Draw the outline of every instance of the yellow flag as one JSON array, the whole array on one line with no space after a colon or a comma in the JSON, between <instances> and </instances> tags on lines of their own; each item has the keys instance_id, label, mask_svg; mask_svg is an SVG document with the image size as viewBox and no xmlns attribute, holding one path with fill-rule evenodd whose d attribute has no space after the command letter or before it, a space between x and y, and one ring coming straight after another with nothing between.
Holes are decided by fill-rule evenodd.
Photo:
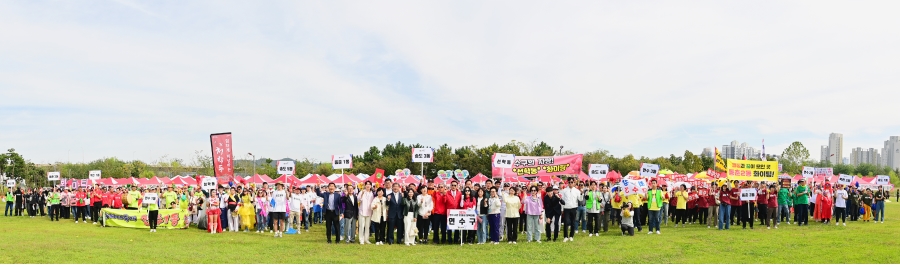
<instances>
[{"instance_id":1,"label":"yellow flag","mask_svg":"<svg viewBox=\"0 0 900 265\"><path fill-rule=\"evenodd\" d=\"M715 160L714 162L715 166L715 170L721 172L725 172L726 170L725 160L722 157L718 149L716 147L715 149Z\"/></svg>"}]
</instances>

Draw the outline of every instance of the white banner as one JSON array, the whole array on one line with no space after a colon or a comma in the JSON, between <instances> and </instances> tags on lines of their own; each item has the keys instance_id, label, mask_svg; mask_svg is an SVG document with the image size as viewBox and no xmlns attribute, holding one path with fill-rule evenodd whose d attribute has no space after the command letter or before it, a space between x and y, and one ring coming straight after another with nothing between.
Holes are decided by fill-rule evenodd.
<instances>
[{"instance_id":1,"label":"white banner","mask_svg":"<svg viewBox=\"0 0 900 265\"><path fill-rule=\"evenodd\" d=\"M89 172L89 179L94 180L100 179L101 177L101 170L92 170L90 171Z\"/></svg>"},{"instance_id":2,"label":"white banner","mask_svg":"<svg viewBox=\"0 0 900 265\"><path fill-rule=\"evenodd\" d=\"M740 200L743 201L747 201L756 200L757 196L757 189L755 188L742 188L740 192Z\"/></svg>"},{"instance_id":3,"label":"white banner","mask_svg":"<svg viewBox=\"0 0 900 265\"><path fill-rule=\"evenodd\" d=\"M656 164L642 163L640 171L640 176L645 177L656 177L658 174L660 167Z\"/></svg>"},{"instance_id":4,"label":"white banner","mask_svg":"<svg viewBox=\"0 0 900 265\"><path fill-rule=\"evenodd\" d=\"M60 172L48 172L48 181L59 181L60 179Z\"/></svg>"},{"instance_id":5,"label":"white banner","mask_svg":"<svg viewBox=\"0 0 900 265\"><path fill-rule=\"evenodd\" d=\"M620 182L620 184L626 196L633 194L646 194L649 188L647 184L646 180L632 180L623 178Z\"/></svg>"},{"instance_id":6,"label":"white banner","mask_svg":"<svg viewBox=\"0 0 900 265\"><path fill-rule=\"evenodd\" d=\"M825 176L829 177L833 176L833 168L815 168L815 175L818 176Z\"/></svg>"},{"instance_id":7,"label":"white banner","mask_svg":"<svg viewBox=\"0 0 900 265\"><path fill-rule=\"evenodd\" d=\"M589 167L589 174L588 174L592 179L597 180L601 179L606 178L609 168L608 164L590 164Z\"/></svg>"},{"instance_id":8,"label":"white banner","mask_svg":"<svg viewBox=\"0 0 900 265\"><path fill-rule=\"evenodd\" d=\"M473 211L462 209L448 209L447 222L447 230L477 230L476 224L477 224L476 220L477 214Z\"/></svg>"},{"instance_id":9,"label":"white banner","mask_svg":"<svg viewBox=\"0 0 900 265\"><path fill-rule=\"evenodd\" d=\"M158 202L158 194L156 193L145 193L143 197L143 199L142 203L147 204L157 204Z\"/></svg>"},{"instance_id":10,"label":"white banner","mask_svg":"<svg viewBox=\"0 0 900 265\"><path fill-rule=\"evenodd\" d=\"M802 169L802 174L803 178L810 178L814 177L815 173L815 168L811 167L804 166Z\"/></svg>"},{"instance_id":11,"label":"white banner","mask_svg":"<svg viewBox=\"0 0 900 265\"><path fill-rule=\"evenodd\" d=\"M837 184L849 185L852 183L853 177L853 176L848 175L844 174L840 174L839 177Z\"/></svg>"},{"instance_id":12,"label":"white banner","mask_svg":"<svg viewBox=\"0 0 900 265\"><path fill-rule=\"evenodd\" d=\"M876 178L876 185L886 185L890 184L890 176L884 175L877 175Z\"/></svg>"},{"instance_id":13,"label":"white banner","mask_svg":"<svg viewBox=\"0 0 900 265\"><path fill-rule=\"evenodd\" d=\"M217 179L213 177L206 177L201 179L201 187L202 189L207 191L211 190L216 189L217 183Z\"/></svg>"},{"instance_id":14,"label":"white banner","mask_svg":"<svg viewBox=\"0 0 900 265\"><path fill-rule=\"evenodd\" d=\"M332 158L332 163L333 169L351 169L353 160L352 154L345 154L341 155L333 155Z\"/></svg>"},{"instance_id":15,"label":"white banner","mask_svg":"<svg viewBox=\"0 0 900 265\"><path fill-rule=\"evenodd\" d=\"M295 171L295 165L294 161L277 161L276 165L277 173L277 174L284 175L294 175Z\"/></svg>"},{"instance_id":16,"label":"white banner","mask_svg":"<svg viewBox=\"0 0 900 265\"><path fill-rule=\"evenodd\" d=\"M513 167L513 163L515 160L515 155L513 154L495 153L492 163L493 167L498 168L511 168Z\"/></svg>"},{"instance_id":17,"label":"white banner","mask_svg":"<svg viewBox=\"0 0 900 265\"><path fill-rule=\"evenodd\" d=\"M15 180L11 179L9 179L8 181L7 179L6 186L10 188L11 188L15 186Z\"/></svg>"},{"instance_id":18,"label":"white banner","mask_svg":"<svg viewBox=\"0 0 900 265\"><path fill-rule=\"evenodd\" d=\"M412 162L417 163L429 163L433 162L434 149L430 148L413 148L412 151Z\"/></svg>"}]
</instances>

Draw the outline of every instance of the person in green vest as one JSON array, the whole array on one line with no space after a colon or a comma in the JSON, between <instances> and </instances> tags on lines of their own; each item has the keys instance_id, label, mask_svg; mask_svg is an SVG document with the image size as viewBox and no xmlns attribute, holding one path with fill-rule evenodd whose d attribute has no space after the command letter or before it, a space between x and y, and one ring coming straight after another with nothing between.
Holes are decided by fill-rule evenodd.
<instances>
[{"instance_id":1,"label":"person in green vest","mask_svg":"<svg viewBox=\"0 0 900 265\"><path fill-rule=\"evenodd\" d=\"M168 187L166 188L167 192L163 193L163 197L165 198L165 209L173 209L175 208L175 204L177 200L178 195L172 190L172 187Z\"/></svg>"},{"instance_id":2,"label":"person in green vest","mask_svg":"<svg viewBox=\"0 0 900 265\"><path fill-rule=\"evenodd\" d=\"M648 234L652 234L655 227L656 231L656 234L661 234L660 229L660 210L663 206L665 201L664 195L664 191L657 187L657 179L650 180L650 188L647 192L646 198L649 215L649 230Z\"/></svg>"},{"instance_id":3,"label":"person in green vest","mask_svg":"<svg viewBox=\"0 0 900 265\"><path fill-rule=\"evenodd\" d=\"M778 206L779 208L777 212L777 224L783 222L783 219L787 219L790 226L791 222L790 213L790 208L793 204L793 198L789 188L782 186L778 192L777 198L778 200Z\"/></svg>"},{"instance_id":4,"label":"person in green vest","mask_svg":"<svg viewBox=\"0 0 900 265\"><path fill-rule=\"evenodd\" d=\"M141 206L139 205L138 204L138 199L140 199L141 195L142 194L138 191L136 186L132 186L130 191L129 191L127 195L128 207L125 208L127 209L132 210L136 210Z\"/></svg>"},{"instance_id":5,"label":"person in green vest","mask_svg":"<svg viewBox=\"0 0 900 265\"><path fill-rule=\"evenodd\" d=\"M54 188L52 192L49 196L49 199L50 213L49 213L51 221L54 221L54 217L55 217L55 221L59 221L60 214L60 210L61 196L58 188Z\"/></svg>"},{"instance_id":6,"label":"person in green vest","mask_svg":"<svg viewBox=\"0 0 900 265\"><path fill-rule=\"evenodd\" d=\"M7 191L5 197L5 205L4 216L12 216L14 215L14 211L13 204L14 206L15 197L13 194L11 189L7 189Z\"/></svg>"},{"instance_id":7,"label":"person in green vest","mask_svg":"<svg viewBox=\"0 0 900 265\"><path fill-rule=\"evenodd\" d=\"M601 228L600 221L600 216L604 209L605 203L596 181L591 181L590 186L590 191L584 192L585 205L587 216L587 224L589 237L594 236L599 236L599 229Z\"/></svg>"},{"instance_id":8,"label":"person in green vest","mask_svg":"<svg viewBox=\"0 0 900 265\"><path fill-rule=\"evenodd\" d=\"M798 224L798 226L803 225L808 225L808 220L809 216L808 209L810 189L806 185L805 179L799 179L799 185L794 189L795 220Z\"/></svg>"}]
</instances>

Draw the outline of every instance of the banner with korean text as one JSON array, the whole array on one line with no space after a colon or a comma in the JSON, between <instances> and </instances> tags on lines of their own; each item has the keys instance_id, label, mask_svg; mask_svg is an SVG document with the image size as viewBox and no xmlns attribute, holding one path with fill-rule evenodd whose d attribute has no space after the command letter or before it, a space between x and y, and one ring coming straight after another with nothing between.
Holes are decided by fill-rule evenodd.
<instances>
[{"instance_id":1,"label":"banner with korean text","mask_svg":"<svg viewBox=\"0 0 900 265\"><path fill-rule=\"evenodd\" d=\"M104 226L113 227L122 227L150 229L149 213L145 210L126 210L105 208L101 210L101 215ZM187 214L187 210L177 209L160 209L158 212L157 226L161 229L172 229L185 228L186 224L185 219Z\"/></svg>"},{"instance_id":2,"label":"banner with korean text","mask_svg":"<svg viewBox=\"0 0 900 265\"><path fill-rule=\"evenodd\" d=\"M515 156L513 163L511 168L504 168L492 167L492 172L493 176L542 176L565 175L578 175L582 170L582 164L583 154L574 154L576 155L554 156Z\"/></svg>"},{"instance_id":3,"label":"banner with korean text","mask_svg":"<svg viewBox=\"0 0 900 265\"><path fill-rule=\"evenodd\" d=\"M210 134L210 136L214 173L215 177L233 177L234 172L234 168L232 163L233 159L232 148L232 134L229 132L225 133Z\"/></svg>"},{"instance_id":4,"label":"banner with korean text","mask_svg":"<svg viewBox=\"0 0 900 265\"><path fill-rule=\"evenodd\" d=\"M777 181L778 173L777 169L778 165L777 161L755 161L747 160L727 159L727 172L729 180L767 181L772 182Z\"/></svg>"}]
</instances>

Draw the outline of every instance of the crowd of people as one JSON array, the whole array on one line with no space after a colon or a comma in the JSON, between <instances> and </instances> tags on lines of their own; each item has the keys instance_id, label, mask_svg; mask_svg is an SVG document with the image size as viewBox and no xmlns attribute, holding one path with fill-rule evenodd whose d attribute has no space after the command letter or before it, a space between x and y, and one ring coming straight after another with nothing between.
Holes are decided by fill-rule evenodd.
<instances>
[{"instance_id":1,"label":"crowd of people","mask_svg":"<svg viewBox=\"0 0 900 265\"><path fill-rule=\"evenodd\" d=\"M181 209L188 212L187 222L211 233L250 231L282 237L286 233L299 233L315 224L324 223L327 243L392 244L498 244L504 240L509 244L517 244L522 233L526 242L558 241L561 227L563 242L574 241L578 232L591 237L607 233L612 225L617 234L631 236L647 227L648 234L661 234L661 226L672 222L675 228L696 225L725 230L737 225L754 230L754 223L772 229L784 224L808 225L811 216L814 222L846 226L847 221L884 222L884 202L891 195L882 188L859 190L855 186L833 185L828 182L809 185L803 180L793 187L763 182L741 181L711 183L709 188L688 187L684 183L671 188L651 178L647 193L628 193L615 183L571 179L557 184L534 183L515 184L492 181L481 183L451 181L448 185L431 182L403 186L388 179L383 183L333 184L286 188L282 183L255 185L222 186L209 190L192 187L141 188L137 187L102 188L98 186L83 188L13 189L4 193L0 199L6 202L4 216L22 216L24 211L30 217L49 215L52 222L67 219L98 224L101 208L148 210L152 233L155 229L159 209ZM456 208L477 214L476 230L448 230L447 214ZM758 192L754 198L741 200L741 189L756 188ZM157 203L145 203L142 196L147 193L158 193Z\"/></svg>"}]
</instances>

